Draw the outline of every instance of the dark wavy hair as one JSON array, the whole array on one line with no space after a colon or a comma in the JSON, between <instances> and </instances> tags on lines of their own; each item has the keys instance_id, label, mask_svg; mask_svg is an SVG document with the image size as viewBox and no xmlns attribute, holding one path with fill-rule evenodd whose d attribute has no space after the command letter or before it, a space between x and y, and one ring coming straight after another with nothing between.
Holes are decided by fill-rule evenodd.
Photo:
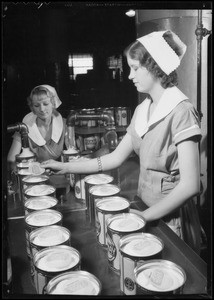
<instances>
[{"instance_id":1,"label":"dark wavy hair","mask_svg":"<svg viewBox=\"0 0 214 300\"><path fill-rule=\"evenodd\" d=\"M178 85L178 81L177 72L175 71L172 72L168 75L164 73L149 53L146 49L139 41L135 41L135 42L129 45L124 51L124 56L129 57L134 60L138 60L140 62L141 66L145 67L154 77L160 79L160 82L163 88L172 87L172 86L176 86ZM166 32L165 32L163 36L166 41L169 45L175 52L179 57L180 55L179 50L176 44L171 37L171 35Z\"/></svg>"}]
</instances>

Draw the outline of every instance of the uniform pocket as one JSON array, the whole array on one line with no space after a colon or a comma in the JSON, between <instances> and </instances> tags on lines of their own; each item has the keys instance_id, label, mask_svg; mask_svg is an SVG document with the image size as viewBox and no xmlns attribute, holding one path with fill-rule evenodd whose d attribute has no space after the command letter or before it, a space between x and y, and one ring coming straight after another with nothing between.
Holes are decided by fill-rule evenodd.
<instances>
[{"instance_id":1,"label":"uniform pocket","mask_svg":"<svg viewBox=\"0 0 214 300\"><path fill-rule=\"evenodd\" d=\"M167 194L177 185L178 181L176 181L176 177L171 175L170 175L168 176L167 176L163 178L162 177L161 184L161 191L163 194Z\"/></svg>"}]
</instances>

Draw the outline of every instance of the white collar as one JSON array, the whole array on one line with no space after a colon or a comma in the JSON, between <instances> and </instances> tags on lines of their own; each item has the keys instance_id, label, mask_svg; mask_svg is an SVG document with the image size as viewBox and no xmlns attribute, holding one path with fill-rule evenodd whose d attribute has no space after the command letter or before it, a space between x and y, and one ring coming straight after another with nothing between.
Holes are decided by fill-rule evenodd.
<instances>
[{"instance_id":1,"label":"white collar","mask_svg":"<svg viewBox=\"0 0 214 300\"><path fill-rule=\"evenodd\" d=\"M147 122L148 110L151 103L151 100L147 98L139 105L136 117L135 126L135 128L139 136L143 136L148 130L151 125L157 122L169 114L181 101L186 100L189 98L181 92L177 87L172 87L164 90L164 92L159 101L149 121L150 122Z\"/></svg>"},{"instance_id":2,"label":"white collar","mask_svg":"<svg viewBox=\"0 0 214 300\"><path fill-rule=\"evenodd\" d=\"M23 119L23 123L25 123L28 127L29 132L28 135L38 146L42 146L46 144L46 142L44 138L42 136L37 126L36 122L37 116L32 112L28 113ZM52 126L52 134L51 139L56 143L58 143L62 133L63 129L63 120L61 114L57 112L57 113L55 116L53 113Z\"/></svg>"}]
</instances>

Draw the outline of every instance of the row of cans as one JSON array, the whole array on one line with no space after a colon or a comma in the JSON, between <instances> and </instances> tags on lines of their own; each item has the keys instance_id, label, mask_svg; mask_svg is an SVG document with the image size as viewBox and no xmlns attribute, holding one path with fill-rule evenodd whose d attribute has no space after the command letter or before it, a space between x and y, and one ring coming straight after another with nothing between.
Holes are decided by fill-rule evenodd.
<instances>
[{"instance_id":1,"label":"row of cans","mask_svg":"<svg viewBox=\"0 0 214 300\"><path fill-rule=\"evenodd\" d=\"M116 126L128 126L130 122L131 118L131 111L129 107L100 107L98 108L90 108L86 109L86 108L78 110L76 112L81 115L93 115L109 113L113 116L115 123ZM89 127L106 126L105 121L101 120L83 120L79 119L81 120L76 120L75 124L76 126L85 127Z\"/></svg>"},{"instance_id":2,"label":"row of cans","mask_svg":"<svg viewBox=\"0 0 214 300\"><path fill-rule=\"evenodd\" d=\"M37 294L53 294L98 295L101 290L101 283L94 275L81 269L81 255L79 251L71 246L71 232L65 227L63 227L63 216L61 212L57 210L58 201L56 197L56 188L49 184L49 176L42 174L37 176L30 174L26 161L17 163L18 175L20 182L20 189L24 206L25 214L25 225L26 247L27 255L29 259L32 283L35 287Z\"/></svg>"},{"instance_id":3,"label":"row of cans","mask_svg":"<svg viewBox=\"0 0 214 300\"><path fill-rule=\"evenodd\" d=\"M181 293L186 277L185 271L175 263L161 259L164 245L162 240L156 236L146 232L146 221L140 216L130 212L130 202L125 198L121 196L121 190L111 175L102 173L84 176L82 185L80 187L84 192L86 211L91 226L95 227L98 244L102 247L106 254L110 268L120 276L120 288L122 293L126 295L147 294L162 294ZM55 188L40 182L38 177L33 183L28 175L27 185L23 189L25 204L26 239L28 243L28 253L31 263L31 275L38 293L57 294L79 294L96 295L101 293L101 282L92 274L81 270L81 253L70 246L70 232L62 226L62 214L54 209L56 205L55 196ZM43 206L39 206L40 201ZM76 177L75 184L78 181Z\"/></svg>"},{"instance_id":4,"label":"row of cans","mask_svg":"<svg viewBox=\"0 0 214 300\"><path fill-rule=\"evenodd\" d=\"M146 226L145 220L140 216L130 212L130 202L125 198L120 195L121 190L114 182L114 178L107 174L95 174L84 177L85 196L88 216L89 216L90 224L96 228L97 241L103 248L107 256L110 268L120 275L120 284L121 292L126 295L166 293L181 293L184 284L186 280L186 275L184 270L173 262L162 259L162 254L164 247L163 241L156 236L145 232Z\"/></svg>"}]
</instances>

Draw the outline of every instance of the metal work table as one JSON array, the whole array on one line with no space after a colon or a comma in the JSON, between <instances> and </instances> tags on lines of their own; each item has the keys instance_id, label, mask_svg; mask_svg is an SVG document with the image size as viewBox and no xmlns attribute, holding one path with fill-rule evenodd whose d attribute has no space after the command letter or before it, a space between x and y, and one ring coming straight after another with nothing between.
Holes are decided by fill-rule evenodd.
<instances>
[{"instance_id":1,"label":"metal work table","mask_svg":"<svg viewBox=\"0 0 214 300\"><path fill-rule=\"evenodd\" d=\"M86 212L82 205L80 200L76 199L74 195L74 191L72 189L64 198L60 198L57 208L63 215L63 226L69 229L71 233L71 246L77 249L81 255L81 269L89 272L95 275L100 281L102 285L101 296L121 296L120 285L120 278L118 274L109 267L108 263L107 250L97 243L95 228L90 225ZM187 277L185 285L183 289L183 294L187 297L193 295L203 298L207 298L207 265L194 251L179 238L174 233L163 221L159 221L147 225L146 232L152 233L160 237L163 241L165 246L162 254L163 259L170 260L178 264L185 270ZM8 213L7 228L9 236L10 245L10 250L13 272L13 294L21 296L27 294L35 294L34 286L32 285L30 273L30 263L26 253L25 229L24 212L23 203L17 198L8 197ZM129 189L125 190L124 181L121 184L121 195L127 197L130 201L133 208L143 209L143 206L139 208L139 199L134 195L134 191ZM64 187L59 187L61 193Z\"/></svg>"}]
</instances>

